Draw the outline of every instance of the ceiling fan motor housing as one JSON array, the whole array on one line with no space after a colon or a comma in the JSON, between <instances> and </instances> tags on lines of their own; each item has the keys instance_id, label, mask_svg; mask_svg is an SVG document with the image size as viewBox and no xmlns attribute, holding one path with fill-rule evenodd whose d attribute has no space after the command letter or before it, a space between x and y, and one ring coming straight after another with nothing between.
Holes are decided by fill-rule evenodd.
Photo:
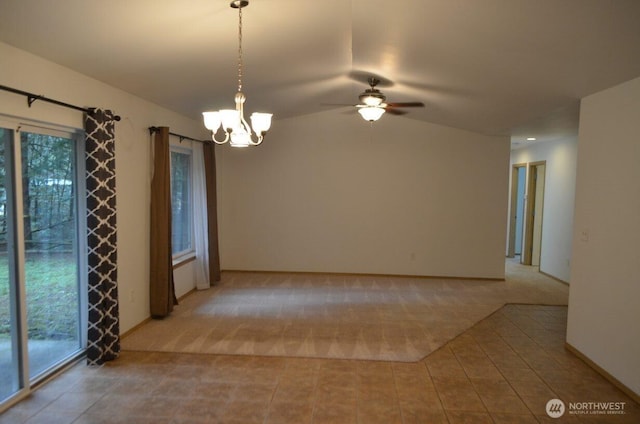
<instances>
[{"instance_id":1,"label":"ceiling fan motor housing","mask_svg":"<svg viewBox=\"0 0 640 424\"><path fill-rule=\"evenodd\" d=\"M384 102L387 97L374 87L381 81L374 77L369 77L368 81L370 88L365 90L359 97L360 102L368 106L381 106Z\"/></svg>"}]
</instances>

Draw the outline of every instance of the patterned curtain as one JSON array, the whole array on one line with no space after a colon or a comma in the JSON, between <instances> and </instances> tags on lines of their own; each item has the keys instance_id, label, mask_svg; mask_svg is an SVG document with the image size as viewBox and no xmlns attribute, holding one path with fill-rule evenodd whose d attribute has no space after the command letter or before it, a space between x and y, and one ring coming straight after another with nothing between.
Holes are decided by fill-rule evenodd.
<instances>
[{"instance_id":1,"label":"patterned curtain","mask_svg":"<svg viewBox=\"0 0 640 424\"><path fill-rule=\"evenodd\" d=\"M115 139L114 116L111 111L100 109L89 109L85 117L86 145L85 149L86 171L88 250L88 332L87 361L89 365L98 365L118 357L120 350L117 280L116 200L115 171Z\"/></svg>"}]
</instances>

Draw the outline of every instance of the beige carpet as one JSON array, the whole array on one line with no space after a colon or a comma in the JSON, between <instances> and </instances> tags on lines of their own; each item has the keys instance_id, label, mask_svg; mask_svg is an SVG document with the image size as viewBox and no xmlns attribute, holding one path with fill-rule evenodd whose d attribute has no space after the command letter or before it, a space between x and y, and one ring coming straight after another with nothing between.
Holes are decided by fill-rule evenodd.
<instances>
[{"instance_id":1,"label":"beige carpet","mask_svg":"<svg viewBox=\"0 0 640 424\"><path fill-rule=\"evenodd\" d=\"M127 350L247 355L290 356L342 359L358 359L411 362L419 360L507 303L553 304L566 306L569 287L538 273L533 269L507 260L507 281L494 281L393 277L225 272L222 280L216 287L191 294L179 304L169 318L149 322L122 339L122 349Z\"/></svg>"}]
</instances>

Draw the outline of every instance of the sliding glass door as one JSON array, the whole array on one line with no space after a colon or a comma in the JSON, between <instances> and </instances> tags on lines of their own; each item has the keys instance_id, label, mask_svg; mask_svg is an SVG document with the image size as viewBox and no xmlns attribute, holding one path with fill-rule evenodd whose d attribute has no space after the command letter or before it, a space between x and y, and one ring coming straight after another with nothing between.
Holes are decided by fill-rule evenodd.
<instances>
[{"instance_id":1,"label":"sliding glass door","mask_svg":"<svg viewBox=\"0 0 640 424\"><path fill-rule=\"evenodd\" d=\"M81 352L84 345L81 328L81 268L79 238L80 230L78 193L84 193L79 186L77 152L78 143L74 133L23 126L14 128L0 128L1 147L0 204L0 360L2 371L0 386L0 402L28 390L30 386Z\"/></svg>"},{"instance_id":2,"label":"sliding glass door","mask_svg":"<svg viewBox=\"0 0 640 424\"><path fill-rule=\"evenodd\" d=\"M12 282L17 280L14 256L15 236L14 228L9 223L15 220L15 213L12 209L14 202L9 200L13 195L12 175L7 166L12 162L12 132L0 127L0 161L2 161L0 168L0 319L0 401L20 391L21 356L19 351L20 339L18 312L18 298L17 288Z\"/></svg>"}]
</instances>

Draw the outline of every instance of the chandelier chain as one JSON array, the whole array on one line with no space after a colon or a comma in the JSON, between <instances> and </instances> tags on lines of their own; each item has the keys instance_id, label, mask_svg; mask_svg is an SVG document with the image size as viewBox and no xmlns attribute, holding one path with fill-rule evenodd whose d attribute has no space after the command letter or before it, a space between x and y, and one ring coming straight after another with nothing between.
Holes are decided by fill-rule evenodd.
<instances>
[{"instance_id":1,"label":"chandelier chain","mask_svg":"<svg viewBox=\"0 0 640 424\"><path fill-rule=\"evenodd\" d=\"M238 92L242 92L242 69L243 65L242 54L242 15L242 7L239 7L239 17L238 46Z\"/></svg>"}]
</instances>

